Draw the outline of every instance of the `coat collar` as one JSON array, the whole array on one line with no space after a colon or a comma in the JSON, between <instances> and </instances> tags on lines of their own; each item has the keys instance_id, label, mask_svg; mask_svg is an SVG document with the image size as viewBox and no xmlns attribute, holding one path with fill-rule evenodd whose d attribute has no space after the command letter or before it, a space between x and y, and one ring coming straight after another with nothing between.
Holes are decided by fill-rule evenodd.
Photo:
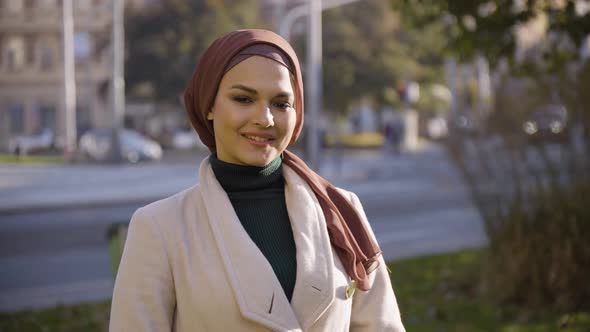
<instances>
[{"instance_id":1,"label":"coat collar","mask_svg":"<svg viewBox=\"0 0 590 332\"><path fill-rule=\"evenodd\" d=\"M286 182L285 198L297 250L297 269L296 282L291 303L290 304L272 268L264 256L242 226L226 194L215 177L209 162L206 158L201 164L199 175L199 181L204 193L203 198L209 223L235 297L241 312L244 317L257 322L272 329L282 331L296 331L307 330L325 311L334 299L333 257L324 217L320 205L308 185L291 169L283 164L283 174Z\"/></svg>"}]
</instances>

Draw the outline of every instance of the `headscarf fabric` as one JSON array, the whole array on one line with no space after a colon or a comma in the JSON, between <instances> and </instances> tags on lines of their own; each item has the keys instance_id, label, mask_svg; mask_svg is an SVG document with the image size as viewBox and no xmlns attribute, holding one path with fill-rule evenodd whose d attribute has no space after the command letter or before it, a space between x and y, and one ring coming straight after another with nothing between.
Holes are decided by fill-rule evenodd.
<instances>
[{"instance_id":1,"label":"headscarf fabric","mask_svg":"<svg viewBox=\"0 0 590 332\"><path fill-rule=\"evenodd\" d=\"M212 109L222 77L235 65L252 56L262 56L278 62L288 68L292 75L295 98L296 123L290 144L296 141L301 132L304 116L303 84L299 61L294 51L287 41L273 32L265 30L250 29L233 31L215 40L203 54L196 67L184 93L184 101L191 123L202 141L212 153L216 151L214 131L212 121L207 119L207 115ZM350 278L356 282L356 287L365 291L370 288L368 276L379 264L378 258L381 253L380 249L363 222L359 213L349 200L329 182L310 169L304 161L286 149L283 154L283 163L291 168L306 181L314 193L319 202L326 220L330 241Z\"/></svg>"}]
</instances>

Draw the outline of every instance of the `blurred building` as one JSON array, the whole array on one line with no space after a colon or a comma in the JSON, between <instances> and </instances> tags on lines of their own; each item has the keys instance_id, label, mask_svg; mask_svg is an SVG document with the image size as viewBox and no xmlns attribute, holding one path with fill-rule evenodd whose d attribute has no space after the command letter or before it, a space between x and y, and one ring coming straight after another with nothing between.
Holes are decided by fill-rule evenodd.
<instances>
[{"instance_id":1,"label":"blurred building","mask_svg":"<svg viewBox=\"0 0 590 332\"><path fill-rule=\"evenodd\" d=\"M61 0L0 0L0 148L5 148L9 137L24 134L32 134L44 128L51 128L59 139L64 133L63 33ZM106 103L108 96L108 87L111 75L110 54L111 24L111 9L107 0L74 0L74 32L77 103L76 117L79 132L94 126L106 126L110 120L110 113Z\"/></svg>"},{"instance_id":2,"label":"blurred building","mask_svg":"<svg viewBox=\"0 0 590 332\"><path fill-rule=\"evenodd\" d=\"M18 135L33 134L45 128L52 129L56 135L58 144L62 139L65 124L63 43L62 0L0 0L0 150L6 149L9 138ZM74 42L76 85L76 121L79 135L89 128L106 127L111 124L112 114L109 100L112 71L111 65L112 51L111 45L112 33L112 0L73 0L74 18ZM125 0L129 10L139 10L154 3L156 0Z\"/></svg>"}]
</instances>

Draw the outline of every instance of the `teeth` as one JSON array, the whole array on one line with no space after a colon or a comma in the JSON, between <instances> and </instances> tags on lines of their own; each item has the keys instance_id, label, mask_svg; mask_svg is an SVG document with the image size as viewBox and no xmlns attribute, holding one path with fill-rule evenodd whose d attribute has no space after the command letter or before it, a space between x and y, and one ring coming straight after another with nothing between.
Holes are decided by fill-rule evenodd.
<instances>
[{"instance_id":1,"label":"teeth","mask_svg":"<svg viewBox=\"0 0 590 332\"><path fill-rule=\"evenodd\" d=\"M267 138L257 137L259 136L254 136L244 135L248 138L258 142L263 142L271 140Z\"/></svg>"}]
</instances>

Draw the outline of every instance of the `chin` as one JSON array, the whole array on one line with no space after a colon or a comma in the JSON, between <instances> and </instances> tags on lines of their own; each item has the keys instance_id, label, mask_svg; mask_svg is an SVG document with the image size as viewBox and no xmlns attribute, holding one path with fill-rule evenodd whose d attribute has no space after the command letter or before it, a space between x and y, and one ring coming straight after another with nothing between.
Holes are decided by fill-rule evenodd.
<instances>
[{"instance_id":1,"label":"chin","mask_svg":"<svg viewBox=\"0 0 590 332\"><path fill-rule=\"evenodd\" d=\"M255 159L252 159L251 162L248 163L248 165L254 166L263 167L269 164L274 158L268 158L261 159L263 158L259 158Z\"/></svg>"},{"instance_id":2,"label":"chin","mask_svg":"<svg viewBox=\"0 0 590 332\"><path fill-rule=\"evenodd\" d=\"M263 167L267 165L275 159L278 155L279 154L263 154L265 155L249 156L248 156L242 159L245 163L247 165L254 166Z\"/></svg>"}]
</instances>

